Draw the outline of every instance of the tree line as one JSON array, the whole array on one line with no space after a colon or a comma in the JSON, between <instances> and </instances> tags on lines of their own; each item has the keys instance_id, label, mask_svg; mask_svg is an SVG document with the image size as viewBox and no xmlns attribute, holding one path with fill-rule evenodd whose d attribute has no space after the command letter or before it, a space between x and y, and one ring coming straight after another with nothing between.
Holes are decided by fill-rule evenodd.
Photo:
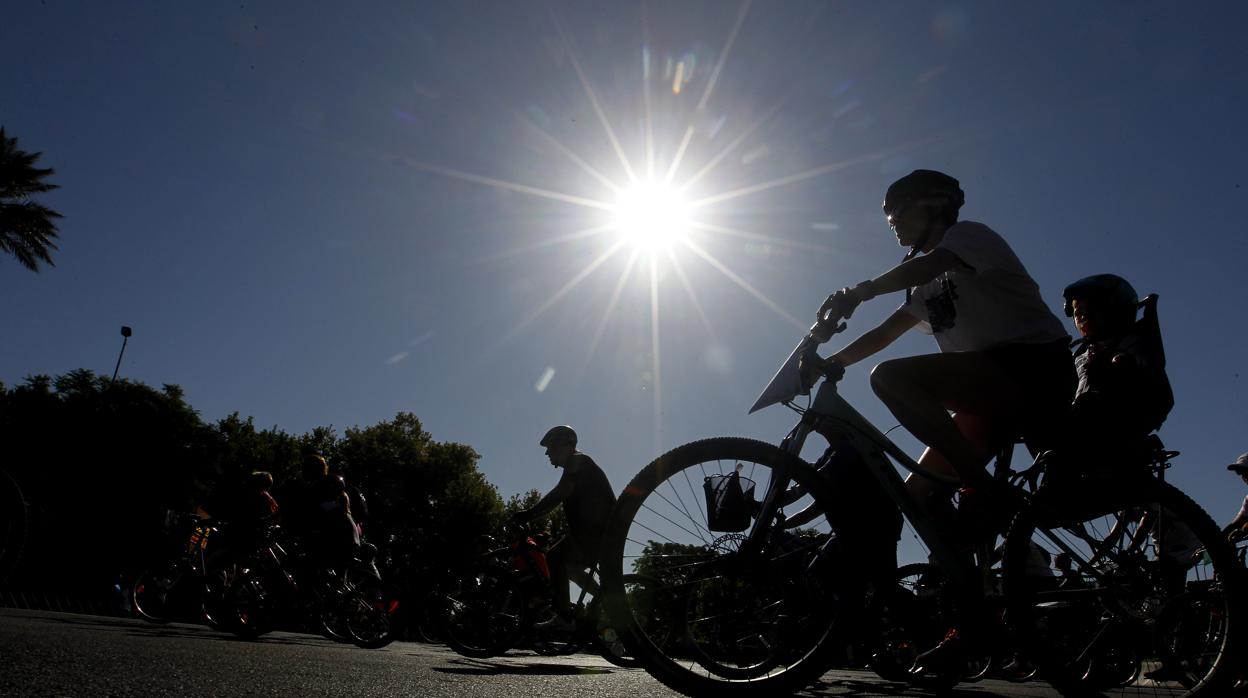
<instances>
[{"instance_id":1,"label":"tree line","mask_svg":"<svg viewBox=\"0 0 1248 698\"><path fill-rule=\"evenodd\" d=\"M389 575L419 587L436 582L427 578L469 564L512 511L532 505L541 494L533 490L505 501L478 468L479 455L470 445L434 440L414 414L401 412L390 420L340 433L327 425L297 436L276 427L260 428L237 412L214 422L205 422L175 384L157 389L132 380L111 380L83 368L56 377L32 376L12 388L0 383L0 471L19 487L25 502L25 539L15 560L12 540L0 573L0 586L75 594L104 594L149 564L154 557L185 541L172 541L163 526L167 511L204 511L225 517L233 495L247 474L260 470L273 474L276 492L299 477L302 457L317 452L368 500L367 539L379 547ZM563 524L559 518L547 522L557 535ZM0 519L16 516L9 504Z\"/></svg>"}]
</instances>

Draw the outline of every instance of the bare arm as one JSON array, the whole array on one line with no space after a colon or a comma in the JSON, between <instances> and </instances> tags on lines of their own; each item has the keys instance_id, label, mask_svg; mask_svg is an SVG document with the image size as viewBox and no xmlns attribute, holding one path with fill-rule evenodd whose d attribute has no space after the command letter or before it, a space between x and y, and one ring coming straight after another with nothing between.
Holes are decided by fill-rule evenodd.
<instances>
[{"instance_id":1,"label":"bare arm","mask_svg":"<svg viewBox=\"0 0 1248 698\"><path fill-rule=\"evenodd\" d=\"M963 264L960 258L950 250L943 248L936 248L927 254L905 261L879 276L858 286L854 290L861 300L865 301L875 296L911 288L931 281L941 274Z\"/></svg>"},{"instance_id":2,"label":"bare arm","mask_svg":"<svg viewBox=\"0 0 1248 698\"><path fill-rule=\"evenodd\" d=\"M899 308L877 326L829 357L829 360L833 360L847 366L862 360L886 348L908 330L918 324L919 320L903 309Z\"/></svg>"},{"instance_id":3,"label":"bare arm","mask_svg":"<svg viewBox=\"0 0 1248 698\"><path fill-rule=\"evenodd\" d=\"M1248 514L1242 508L1230 523L1223 528L1223 534L1229 537L1233 536L1236 538L1242 537L1246 525L1248 525Z\"/></svg>"}]
</instances>

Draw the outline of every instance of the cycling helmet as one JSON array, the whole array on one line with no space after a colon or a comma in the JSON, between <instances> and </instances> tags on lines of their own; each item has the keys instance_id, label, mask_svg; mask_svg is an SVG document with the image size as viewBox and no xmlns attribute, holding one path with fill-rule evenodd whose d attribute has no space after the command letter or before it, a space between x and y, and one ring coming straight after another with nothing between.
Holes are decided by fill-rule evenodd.
<instances>
[{"instance_id":1,"label":"cycling helmet","mask_svg":"<svg viewBox=\"0 0 1248 698\"><path fill-rule=\"evenodd\" d=\"M882 208L885 214L891 217L912 204L924 202L943 203L942 207L955 213L965 204L965 197L958 180L936 170L916 170L894 182L887 190Z\"/></svg>"},{"instance_id":2,"label":"cycling helmet","mask_svg":"<svg viewBox=\"0 0 1248 698\"><path fill-rule=\"evenodd\" d=\"M1096 300L1105 304L1105 310L1108 315L1122 321L1134 322L1139 302L1137 292L1125 279L1113 274L1098 274L1081 279L1067 286L1063 291L1065 316L1073 317L1073 300L1078 299Z\"/></svg>"},{"instance_id":3,"label":"cycling helmet","mask_svg":"<svg viewBox=\"0 0 1248 698\"><path fill-rule=\"evenodd\" d=\"M538 444L544 447L548 447L556 443L563 442L567 442L574 446L577 444L577 437L576 433L572 427L565 425L559 425L549 429Z\"/></svg>"}]
</instances>

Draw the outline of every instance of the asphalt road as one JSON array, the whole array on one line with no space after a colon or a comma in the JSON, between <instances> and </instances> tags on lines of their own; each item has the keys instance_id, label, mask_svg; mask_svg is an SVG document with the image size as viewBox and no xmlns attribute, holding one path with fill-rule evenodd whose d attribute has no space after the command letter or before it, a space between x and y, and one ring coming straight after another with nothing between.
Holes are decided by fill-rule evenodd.
<instances>
[{"instance_id":1,"label":"asphalt road","mask_svg":"<svg viewBox=\"0 0 1248 698\"><path fill-rule=\"evenodd\" d=\"M178 624L158 626L138 620L0 608L0 696L347 696L358 698L375 696L540 698L544 696L644 698L678 696L640 670L621 670L592 655L551 658L520 652L486 661L463 658L441 646L398 642L384 649L369 651L307 635L276 632L250 643L202 626ZM830 672L809 694L815 696L921 696L925 693L900 684L888 684L868 672ZM951 695L970 697L1055 695L1045 684L1014 684L990 681L959 688Z\"/></svg>"}]
</instances>

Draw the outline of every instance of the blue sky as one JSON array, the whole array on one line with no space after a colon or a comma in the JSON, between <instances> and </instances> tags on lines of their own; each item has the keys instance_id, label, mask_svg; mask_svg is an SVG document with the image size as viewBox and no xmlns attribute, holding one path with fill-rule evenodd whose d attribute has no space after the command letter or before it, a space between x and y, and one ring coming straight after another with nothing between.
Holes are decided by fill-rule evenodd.
<instances>
[{"instance_id":1,"label":"blue sky","mask_svg":"<svg viewBox=\"0 0 1248 698\"><path fill-rule=\"evenodd\" d=\"M414 411L437 439L471 443L482 455L481 468L505 495L556 481L535 441L550 424L571 422L618 488L659 452L694 438L737 434L778 442L794 419L783 407L744 414L828 292L878 274L902 256L878 209L886 184L917 166L942 169L960 178L968 197L962 216L991 225L1012 243L1056 311L1064 284L1091 273L1119 272L1144 292L1158 292L1177 405L1161 435L1181 455L1170 477L1223 522L1236 511L1245 489L1223 466L1248 447L1244 368L1244 136L1247 6L1235 2L1106 4L732 2L632 3L74 3L18 2L0 29L0 125L57 171L47 203L64 214L57 265L36 275L0 258L0 381L85 367L111 373L123 323L134 327L122 374L151 384L178 383L208 421L235 411L298 434L320 424L343 429ZM611 223L612 186L667 173L698 205L690 241L654 258L622 246ZM848 372L841 390L883 429L895 423L866 386L871 361ZM898 298L876 300L856 313L850 330L865 330L895 307ZM936 350L930 337L906 337L880 358Z\"/></svg>"}]
</instances>

